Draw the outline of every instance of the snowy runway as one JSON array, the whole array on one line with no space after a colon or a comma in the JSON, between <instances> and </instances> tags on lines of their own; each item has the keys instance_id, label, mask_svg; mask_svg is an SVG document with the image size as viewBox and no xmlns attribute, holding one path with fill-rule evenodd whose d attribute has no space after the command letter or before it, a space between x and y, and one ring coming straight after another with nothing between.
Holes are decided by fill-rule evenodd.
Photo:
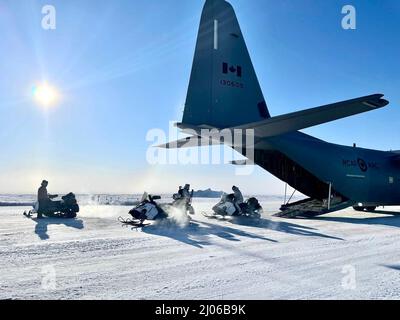
<instances>
[{"instance_id":1,"label":"snowy runway","mask_svg":"<svg viewBox=\"0 0 400 320\"><path fill-rule=\"evenodd\" d=\"M22 213L27 207L0 207L0 298L6 299L198 299L400 299L400 216L382 213L378 214L358 213L350 209L327 215L312 220L275 218L271 216L279 206L278 202L261 203L266 212L261 222L257 224L247 221L221 221L204 218L199 212L209 210L217 200L199 199L194 202L196 213L190 225L184 228L150 226L140 230L122 227L116 218L121 215L126 217L130 207L118 206L83 206L78 220L63 220L47 219L36 221L23 217ZM55 276L53 286L46 286L49 275ZM390 208L389 210L400 212L400 208Z\"/></svg>"}]
</instances>

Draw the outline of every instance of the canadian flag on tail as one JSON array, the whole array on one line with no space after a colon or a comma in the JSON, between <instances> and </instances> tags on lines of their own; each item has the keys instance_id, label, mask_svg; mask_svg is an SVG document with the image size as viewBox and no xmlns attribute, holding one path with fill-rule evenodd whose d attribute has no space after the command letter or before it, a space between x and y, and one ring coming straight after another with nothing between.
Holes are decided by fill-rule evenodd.
<instances>
[{"instance_id":1,"label":"canadian flag on tail","mask_svg":"<svg viewBox=\"0 0 400 320\"><path fill-rule=\"evenodd\" d=\"M236 73L237 78L238 77L242 77L242 67L240 66L235 66L231 65L231 66L227 63L224 62L222 68L224 74L232 73Z\"/></svg>"}]
</instances>

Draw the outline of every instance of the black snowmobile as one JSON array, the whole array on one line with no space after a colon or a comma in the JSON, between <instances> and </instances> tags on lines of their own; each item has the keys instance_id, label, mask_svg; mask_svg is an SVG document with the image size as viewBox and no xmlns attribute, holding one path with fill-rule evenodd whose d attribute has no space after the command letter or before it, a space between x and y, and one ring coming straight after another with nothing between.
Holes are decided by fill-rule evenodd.
<instances>
[{"instance_id":1,"label":"black snowmobile","mask_svg":"<svg viewBox=\"0 0 400 320\"><path fill-rule=\"evenodd\" d=\"M262 213L262 208L257 199L253 197L248 199L243 203L239 205L235 203L233 194L223 194L220 201L213 207L214 215L225 216L239 217L239 216L243 217L254 218L260 218Z\"/></svg>"},{"instance_id":2,"label":"black snowmobile","mask_svg":"<svg viewBox=\"0 0 400 320\"><path fill-rule=\"evenodd\" d=\"M79 210L79 206L76 199L75 194L71 192L61 197L61 200L57 201L52 201L48 203L50 204L43 207L41 207L38 202L35 204L34 209L29 211L28 213L24 212L24 216L32 217L36 212L38 218L42 218L43 216L47 217L58 218L66 218L71 219L76 217Z\"/></svg>"},{"instance_id":3,"label":"black snowmobile","mask_svg":"<svg viewBox=\"0 0 400 320\"><path fill-rule=\"evenodd\" d=\"M141 200L134 208L129 211L129 213L132 217L132 219L125 219L121 217L118 218L119 221L124 224L128 224L136 227L140 227L145 226L144 222L147 220L157 220L164 219L168 217L168 215L161 206L160 206L154 201L162 198L159 196L154 196L144 193Z\"/></svg>"},{"instance_id":4,"label":"black snowmobile","mask_svg":"<svg viewBox=\"0 0 400 320\"><path fill-rule=\"evenodd\" d=\"M244 203L240 205L241 213L240 215L243 216L253 218L261 218L261 216L263 211L262 207L259 202L255 197L250 197L252 198L247 199Z\"/></svg>"},{"instance_id":5,"label":"black snowmobile","mask_svg":"<svg viewBox=\"0 0 400 320\"><path fill-rule=\"evenodd\" d=\"M129 225L139 228L150 224L144 221L149 221L162 220L168 218L168 211L172 208L176 208L187 214L188 212L194 214L194 210L191 204L191 198L189 199L178 198L173 195L174 201L170 204L167 203L161 204L156 203L155 200L159 200L162 198L159 196L155 196L149 195L145 192L142 197L140 201L134 208L129 211L129 214L133 217L130 219L126 219L119 217L118 219L121 223Z\"/></svg>"}]
</instances>

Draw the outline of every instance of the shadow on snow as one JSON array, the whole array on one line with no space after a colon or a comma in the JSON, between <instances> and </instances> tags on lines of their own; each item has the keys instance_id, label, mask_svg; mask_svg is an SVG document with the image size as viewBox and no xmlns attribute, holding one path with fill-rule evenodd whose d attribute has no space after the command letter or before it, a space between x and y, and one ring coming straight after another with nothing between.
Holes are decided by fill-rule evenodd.
<instances>
[{"instance_id":1,"label":"shadow on snow","mask_svg":"<svg viewBox=\"0 0 400 320\"><path fill-rule=\"evenodd\" d=\"M74 219L52 218L44 218L40 219L34 218L32 220L36 222L35 231L35 232L41 240L45 240L49 239L48 230L48 226L51 225L65 225L65 226L77 229L83 229L84 227L83 221L80 219Z\"/></svg>"},{"instance_id":2,"label":"shadow on snow","mask_svg":"<svg viewBox=\"0 0 400 320\"><path fill-rule=\"evenodd\" d=\"M150 234L172 238L181 242L200 248L211 244L209 237L215 236L230 241L238 242L241 240L237 237L244 237L277 243L278 241L234 228L226 226L223 226L202 221L192 221L187 227L171 226L166 226L158 224L154 224L143 228L143 232Z\"/></svg>"},{"instance_id":3,"label":"shadow on snow","mask_svg":"<svg viewBox=\"0 0 400 320\"><path fill-rule=\"evenodd\" d=\"M386 211L376 211L373 213L379 214L383 214L386 216L368 217L363 218L361 212L359 217L322 217L314 218L323 221L332 221L336 222L356 224L365 225L379 225L395 227L400 227L400 213L396 212Z\"/></svg>"},{"instance_id":4,"label":"shadow on snow","mask_svg":"<svg viewBox=\"0 0 400 320\"><path fill-rule=\"evenodd\" d=\"M332 236L317 232L317 229L310 227L289 222L285 221L273 221L266 219L262 218L257 220L253 220L246 218L238 217L228 221L232 222L231 223L240 225L266 229L295 235L313 237L318 237L331 239L338 240L344 240L343 238Z\"/></svg>"},{"instance_id":5,"label":"shadow on snow","mask_svg":"<svg viewBox=\"0 0 400 320\"><path fill-rule=\"evenodd\" d=\"M188 226L181 228L177 227L166 227L156 224L143 228L143 232L150 234L167 237L201 248L206 245L210 245L210 237L214 236L231 241L238 242L240 241L239 237L244 237L262 240L275 243L279 241L235 228L218 224L214 224L203 221L192 221ZM261 219L254 221L247 219L237 219L227 220L224 221L243 226L248 226L272 230L300 236L319 237L337 240L343 240L342 238L326 235L318 232L313 228L287 222L276 222L264 219Z\"/></svg>"}]
</instances>

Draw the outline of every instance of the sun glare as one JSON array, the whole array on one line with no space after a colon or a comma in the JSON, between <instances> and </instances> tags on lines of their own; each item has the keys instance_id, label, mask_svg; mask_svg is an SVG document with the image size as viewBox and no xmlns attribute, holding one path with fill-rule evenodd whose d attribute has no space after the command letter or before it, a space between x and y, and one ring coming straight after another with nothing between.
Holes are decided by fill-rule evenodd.
<instances>
[{"instance_id":1,"label":"sun glare","mask_svg":"<svg viewBox=\"0 0 400 320\"><path fill-rule=\"evenodd\" d=\"M44 107L51 107L55 105L58 101L59 99L59 95L56 88L46 83L43 83L33 88L33 96L37 104Z\"/></svg>"}]
</instances>

